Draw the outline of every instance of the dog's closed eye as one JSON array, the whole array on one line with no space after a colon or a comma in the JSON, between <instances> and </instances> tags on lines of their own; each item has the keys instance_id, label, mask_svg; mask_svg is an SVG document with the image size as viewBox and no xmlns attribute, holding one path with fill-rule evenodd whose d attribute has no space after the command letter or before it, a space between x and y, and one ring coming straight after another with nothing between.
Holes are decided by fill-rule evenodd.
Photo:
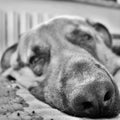
<instances>
[{"instance_id":1,"label":"dog's closed eye","mask_svg":"<svg viewBox=\"0 0 120 120\"><path fill-rule=\"evenodd\" d=\"M79 30L80 29L76 29L74 30L70 33L66 35L67 40L76 45L80 45L84 43L85 44L89 44L87 43L94 39L92 37L89 33Z\"/></svg>"},{"instance_id":2,"label":"dog's closed eye","mask_svg":"<svg viewBox=\"0 0 120 120\"><path fill-rule=\"evenodd\" d=\"M92 36L89 34L85 34L82 36L84 40L89 40L87 41L92 40Z\"/></svg>"},{"instance_id":3,"label":"dog's closed eye","mask_svg":"<svg viewBox=\"0 0 120 120\"><path fill-rule=\"evenodd\" d=\"M89 34L84 32L77 29L76 29L72 32L72 36L76 37L74 38L76 39L87 40L91 40L92 36Z\"/></svg>"},{"instance_id":4,"label":"dog's closed eye","mask_svg":"<svg viewBox=\"0 0 120 120\"><path fill-rule=\"evenodd\" d=\"M45 63L45 59L43 58L41 58L37 56L32 56L34 57L31 57L29 64L30 62L30 66L35 74L38 76L41 76L42 75L42 71L44 70L42 70Z\"/></svg>"},{"instance_id":5,"label":"dog's closed eye","mask_svg":"<svg viewBox=\"0 0 120 120\"><path fill-rule=\"evenodd\" d=\"M44 59L39 57L40 56L32 56L29 62L30 64L34 65L40 62L40 61L44 61Z\"/></svg>"},{"instance_id":6,"label":"dog's closed eye","mask_svg":"<svg viewBox=\"0 0 120 120\"><path fill-rule=\"evenodd\" d=\"M45 64L48 63L49 63L50 58L50 54L48 50L47 52L45 51L44 53L44 50L39 50L41 49L36 48L34 52L34 55L30 57L29 62L29 66L37 76L41 76L43 73Z\"/></svg>"}]
</instances>

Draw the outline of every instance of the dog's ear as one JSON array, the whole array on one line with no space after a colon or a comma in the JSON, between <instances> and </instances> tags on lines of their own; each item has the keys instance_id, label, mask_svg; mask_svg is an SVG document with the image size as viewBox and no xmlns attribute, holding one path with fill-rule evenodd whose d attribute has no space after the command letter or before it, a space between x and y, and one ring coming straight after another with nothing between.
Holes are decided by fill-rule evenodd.
<instances>
[{"instance_id":1,"label":"dog's ear","mask_svg":"<svg viewBox=\"0 0 120 120\"><path fill-rule=\"evenodd\" d=\"M107 47L111 48L112 46L112 37L109 31L103 24L99 23L92 23L92 25L97 32L103 37L104 42L107 46Z\"/></svg>"},{"instance_id":2,"label":"dog's ear","mask_svg":"<svg viewBox=\"0 0 120 120\"><path fill-rule=\"evenodd\" d=\"M17 43L13 45L6 49L2 56L1 61L1 65L2 71L4 71L10 67L11 65L10 61L11 63L11 58L14 52L16 51L17 47Z\"/></svg>"}]
</instances>

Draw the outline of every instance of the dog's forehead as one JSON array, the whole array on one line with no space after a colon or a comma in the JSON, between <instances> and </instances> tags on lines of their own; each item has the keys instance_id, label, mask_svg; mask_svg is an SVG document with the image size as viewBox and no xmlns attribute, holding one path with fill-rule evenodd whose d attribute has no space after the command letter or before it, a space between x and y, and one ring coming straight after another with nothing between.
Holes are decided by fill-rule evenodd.
<instances>
[{"instance_id":1,"label":"dog's forehead","mask_svg":"<svg viewBox=\"0 0 120 120\"><path fill-rule=\"evenodd\" d=\"M64 32L69 29L69 31L78 27L82 30L85 31L83 30L87 31L91 31L92 28L93 30L93 26L89 23L87 19L81 17L75 16L58 16L60 17L55 17L38 25L33 28L32 31L36 31L43 32L41 31L50 32L50 30L58 32L59 30L59 32L62 31Z\"/></svg>"},{"instance_id":2,"label":"dog's forehead","mask_svg":"<svg viewBox=\"0 0 120 120\"><path fill-rule=\"evenodd\" d=\"M34 28L27 32L28 33L24 36L28 36L26 38L28 37L28 39L31 35L31 37L35 36L33 37L40 36L42 33L45 37L46 33L48 35L50 32L55 33L63 34L64 32L64 34L72 31L73 30L78 28L83 31L90 33L94 33L95 31L95 30L92 25L87 21L89 20L80 17L72 16L58 16L60 17L56 17L51 19L36 26Z\"/></svg>"},{"instance_id":3,"label":"dog's forehead","mask_svg":"<svg viewBox=\"0 0 120 120\"><path fill-rule=\"evenodd\" d=\"M67 17L63 16L64 17L58 17L48 20L50 21L45 22L45 24L53 24L59 26L64 26L70 24L74 25L85 24L87 22L86 19L84 19L77 17L69 17L71 16Z\"/></svg>"},{"instance_id":4,"label":"dog's forehead","mask_svg":"<svg viewBox=\"0 0 120 120\"><path fill-rule=\"evenodd\" d=\"M93 27L89 24L88 20L80 17L78 17L72 16L74 17L68 16L61 16L63 17L58 17L48 20L50 21L45 22L46 25L52 27L50 28L54 27L58 29L57 30L65 31L64 30L64 29L67 30L64 28L67 28L71 30L76 28L79 27L80 27L81 30L87 30L88 29L89 30Z\"/></svg>"},{"instance_id":5,"label":"dog's forehead","mask_svg":"<svg viewBox=\"0 0 120 120\"><path fill-rule=\"evenodd\" d=\"M55 37L55 36L60 38L62 39L68 34L72 34L73 31L76 30L76 29L85 33L91 34L91 36L95 36L97 32L96 31L93 27L88 21L87 19L83 19L79 17L70 17L64 16L62 17L58 17L51 19L48 21L44 23L43 23L36 28L33 29L33 34L35 29L35 31L38 31L36 32L38 36L44 37L44 38L49 36L49 38L51 37Z\"/></svg>"},{"instance_id":6,"label":"dog's forehead","mask_svg":"<svg viewBox=\"0 0 120 120\"><path fill-rule=\"evenodd\" d=\"M91 31L92 27L93 26L90 26L86 19L83 19L79 17L72 17L65 16L61 17L57 17L49 20L38 25L29 31L25 34L23 35L22 39L26 39L27 41L31 41L31 39L37 39L39 37L45 36L44 37L49 35L49 33L56 33L61 34L70 32L74 29L78 28L79 26L79 30L80 29L87 32Z\"/></svg>"},{"instance_id":7,"label":"dog's forehead","mask_svg":"<svg viewBox=\"0 0 120 120\"><path fill-rule=\"evenodd\" d=\"M75 17L61 16L63 17L58 17L48 20L48 21L41 24L27 32L22 36L20 41L19 44L21 50L19 51L23 53L27 52L26 51L31 49L32 47L37 46L44 47L46 49L48 47L52 46L52 49L56 48L55 49L54 51L61 49L62 47L66 47L66 44L68 47L68 41L66 39L66 35L72 32L73 30L78 29L85 32L85 33L92 34L92 37L95 33L95 31L93 27L88 23L86 19L83 19L79 17ZM22 45L22 49L21 47Z\"/></svg>"}]
</instances>

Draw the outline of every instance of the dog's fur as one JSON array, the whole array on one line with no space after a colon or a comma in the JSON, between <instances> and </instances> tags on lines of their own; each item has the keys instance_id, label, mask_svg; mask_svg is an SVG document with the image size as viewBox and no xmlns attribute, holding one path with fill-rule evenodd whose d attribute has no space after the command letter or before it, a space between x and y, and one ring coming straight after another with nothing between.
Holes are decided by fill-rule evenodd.
<instances>
[{"instance_id":1,"label":"dog's fur","mask_svg":"<svg viewBox=\"0 0 120 120\"><path fill-rule=\"evenodd\" d=\"M22 35L18 44L16 44L5 51L1 60L1 66L3 71L4 71L3 75L15 77L18 82L28 89L33 94L39 99L60 110L69 114L77 116L86 117L112 117L118 114L120 109L119 102L119 94L118 89L113 79L112 75L114 75L120 66L119 61L119 57L112 53L111 48L112 40L109 32L106 27L99 23L95 23L88 20L82 19L78 17L63 16L61 17L57 17L34 28ZM103 99L105 99L105 95L108 93L107 98L107 102L103 104Z\"/></svg>"}]
</instances>

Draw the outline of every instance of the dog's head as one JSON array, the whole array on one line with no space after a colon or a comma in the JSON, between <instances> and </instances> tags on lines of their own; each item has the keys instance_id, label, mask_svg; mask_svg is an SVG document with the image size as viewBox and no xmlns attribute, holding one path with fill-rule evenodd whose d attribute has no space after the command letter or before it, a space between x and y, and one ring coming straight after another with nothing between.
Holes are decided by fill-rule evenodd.
<instances>
[{"instance_id":1,"label":"dog's head","mask_svg":"<svg viewBox=\"0 0 120 120\"><path fill-rule=\"evenodd\" d=\"M33 29L25 33L21 38L17 46L18 47L14 46L13 55L10 48L4 54L2 60L2 66L3 70L10 67L12 70L11 75L15 75L16 79L25 86L39 99L62 111L72 115L84 117L113 117L119 113L119 95L118 90L111 76L104 66L99 62L104 62L104 51L111 47L111 42L110 35L107 29L102 25L98 23L94 23L86 20L83 20L78 17L59 17L53 19L46 23L44 23ZM37 86L32 86L34 81L37 81ZM25 81L30 81L30 84L25 84ZM7 60L9 55L9 59L12 58L12 60Z\"/></svg>"}]
</instances>

